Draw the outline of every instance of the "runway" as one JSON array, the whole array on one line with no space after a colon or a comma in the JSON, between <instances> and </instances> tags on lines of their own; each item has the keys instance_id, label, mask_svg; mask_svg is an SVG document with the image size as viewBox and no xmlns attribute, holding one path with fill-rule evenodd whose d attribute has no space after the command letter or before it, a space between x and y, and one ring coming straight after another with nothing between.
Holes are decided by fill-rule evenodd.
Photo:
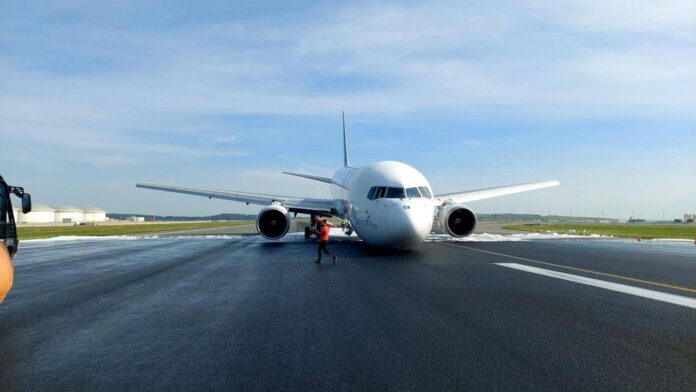
<instances>
[{"instance_id":1,"label":"runway","mask_svg":"<svg viewBox=\"0 0 696 392\"><path fill-rule=\"evenodd\" d=\"M409 253L375 251L352 239L337 239L330 246L339 256L338 265L314 265L315 243L296 238L278 243L263 242L257 236L179 237L25 243L15 262L15 288L0 307L0 391L70 390L416 390L692 390L696 389L696 309L688 306L696 300L696 246L690 243L640 242L616 240L549 240L482 242L429 242ZM643 289L647 297L630 293L630 288ZM662 293L677 303L655 299ZM626 286L629 292L614 290Z\"/></svg>"}]
</instances>

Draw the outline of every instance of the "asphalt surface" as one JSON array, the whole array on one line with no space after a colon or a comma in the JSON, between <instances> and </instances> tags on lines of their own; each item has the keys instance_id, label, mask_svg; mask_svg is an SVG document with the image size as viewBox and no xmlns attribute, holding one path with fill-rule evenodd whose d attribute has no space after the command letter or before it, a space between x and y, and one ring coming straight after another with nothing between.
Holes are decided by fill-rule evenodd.
<instances>
[{"instance_id":1,"label":"asphalt surface","mask_svg":"<svg viewBox=\"0 0 696 392\"><path fill-rule=\"evenodd\" d=\"M696 309L513 269L495 263L516 263L688 297L696 298L696 248L693 244L592 240L501 242L430 243L408 253L377 252L358 242L340 239L329 246L339 257L338 265L314 265L316 244L298 240L268 244L255 237L223 238L176 238L49 242L25 244L15 261L15 288L0 307L0 391L188 390L590 390L696 390Z\"/></svg>"}]
</instances>

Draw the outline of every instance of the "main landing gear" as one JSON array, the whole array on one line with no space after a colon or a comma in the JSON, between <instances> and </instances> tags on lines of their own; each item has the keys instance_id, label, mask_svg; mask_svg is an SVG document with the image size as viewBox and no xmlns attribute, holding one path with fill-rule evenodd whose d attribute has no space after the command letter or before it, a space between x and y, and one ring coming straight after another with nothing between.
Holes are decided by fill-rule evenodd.
<instances>
[{"instance_id":1,"label":"main landing gear","mask_svg":"<svg viewBox=\"0 0 696 392\"><path fill-rule=\"evenodd\" d=\"M314 236L316 236L316 226L314 222L316 221L317 215L313 214L310 217L310 226L306 226L304 229L304 239L310 239ZM342 230L347 236L351 236L354 231L352 227L349 222L343 221L341 225Z\"/></svg>"},{"instance_id":2,"label":"main landing gear","mask_svg":"<svg viewBox=\"0 0 696 392\"><path fill-rule=\"evenodd\" d=\"M304 229L304 237L305 239L309 239L314 235L315 235L316 226L315 225L315 221L317 216L315 214L311 214L310 217L310 226L306 226Z\"/></svg>"}]
</instances>

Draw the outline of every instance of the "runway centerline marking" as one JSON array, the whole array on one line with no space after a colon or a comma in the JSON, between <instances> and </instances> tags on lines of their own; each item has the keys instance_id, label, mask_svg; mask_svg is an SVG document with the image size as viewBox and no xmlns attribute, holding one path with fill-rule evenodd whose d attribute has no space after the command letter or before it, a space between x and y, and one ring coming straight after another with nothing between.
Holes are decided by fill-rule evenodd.
<instances>
[{"instance_id":1,"label":"runway centerline marking","mask_svg":"<svg viewBox=\"0 0 696 392\"><path fill-rule=\"evenodd\" d=\"M443 244L475 251L519 260L562 268L582 272L611 277L618 279L626 280L651 285L692 293L696 293L696 289L657 282L631 277L596 271L582 268L575 267L537 260L517 256L501 253L479 249L461 245L457 245L444 242L440 242Z\"/></svg>"},{"instance_id":2,"label":"runway centerline marking","mask_svg":"<svg viewBox=\"0 0 696 392\"><path fill-rule=\"evenodd\" d=\"M597 287L609 290L628 294L696 309L696 299L642 288L585 277L552 270L545 269L516 263L495 263L496 265L559 279L581 284Z\"/></svg>"}]
</instances>

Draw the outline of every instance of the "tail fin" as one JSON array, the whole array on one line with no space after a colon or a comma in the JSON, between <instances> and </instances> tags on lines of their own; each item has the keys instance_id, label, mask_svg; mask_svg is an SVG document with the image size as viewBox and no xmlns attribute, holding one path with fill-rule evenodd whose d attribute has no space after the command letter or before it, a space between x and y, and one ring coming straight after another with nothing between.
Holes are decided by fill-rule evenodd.
<instances>
[{"instance_id":1,"label":"tail fin","mask_svg":"<svg viewBox=\"0 0 696 392\"><path fill-rule=\"evenodd\" d=\"M348 156L347 143L346 129L345 122L345 114L346 113L342 112L343 132L343 139L344 159L344 167L350 167Z\"/></svg>"}]
</instances>

